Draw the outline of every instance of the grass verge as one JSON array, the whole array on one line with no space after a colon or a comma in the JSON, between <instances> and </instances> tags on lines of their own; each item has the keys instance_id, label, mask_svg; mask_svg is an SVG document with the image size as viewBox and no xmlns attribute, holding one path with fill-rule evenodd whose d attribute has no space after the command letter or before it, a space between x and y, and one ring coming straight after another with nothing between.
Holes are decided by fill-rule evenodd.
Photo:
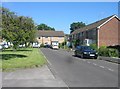
<instances>
[{"instance_id":1,"label":"grass verge","mask_svg":"<svg viewBox=\"0 0 120 89\"><path fill-rule=\"evenodd\" d=\"M0 56L2 56L2 58L0 58L0 66L1 66L3 71L8 71L15 70L17 68L29 68L38 67L43 65L47 63L44 57L41 52L38 48L26 48L24 49L19 49L18 51L14 51L10 49L5 50L2 52L0 52Z\"/></svg>"}]
</instances>

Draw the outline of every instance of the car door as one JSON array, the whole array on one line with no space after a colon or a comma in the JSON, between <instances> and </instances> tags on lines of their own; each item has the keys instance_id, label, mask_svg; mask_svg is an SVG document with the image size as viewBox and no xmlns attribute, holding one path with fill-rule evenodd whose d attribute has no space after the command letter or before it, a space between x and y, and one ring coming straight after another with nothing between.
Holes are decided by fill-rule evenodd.
<instances>
[{"instance_id":1,"label":"car door","mask_svg":"<svg viewBox=\"0 0 120 89\"><path fill-rule=\"evenodd\" d=\"M79 48L77 52L77 55L80 56L81 56L81 48Z\"/></svg>"},{"instance_id":2,"label":"car door","mask_svg":"<svg viewBox=\"0 0 120 89\"><path fill-rule=\"evenodd\" d=\"M82 46L79 51L79 56L81 56L83 52L84 48L83 46Z\"/></svg>"}]
</instances>

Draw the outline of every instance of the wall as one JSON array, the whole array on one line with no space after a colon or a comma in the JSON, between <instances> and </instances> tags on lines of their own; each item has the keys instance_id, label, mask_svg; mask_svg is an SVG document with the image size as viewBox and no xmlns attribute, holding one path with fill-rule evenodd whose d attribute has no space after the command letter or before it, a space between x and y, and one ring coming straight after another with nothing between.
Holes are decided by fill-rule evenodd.
<instances>
[{"instance_id":1,"label":"wall","mask_svg":"<svg viewBox=\"0 0 120 89\"><path fill-rule=\"evenodd\" d=\"M104 25L99 29L98 28L99 34L98 32L99 36L98 38L99 42L99 44L98 42L99 46L108 46L112 45L110 46L117 45L119 44L120 46L120 43L118 43L118 24L119 20L115 17L116 18L111 19L109 22Z\"/></svg>"}]
</instances>

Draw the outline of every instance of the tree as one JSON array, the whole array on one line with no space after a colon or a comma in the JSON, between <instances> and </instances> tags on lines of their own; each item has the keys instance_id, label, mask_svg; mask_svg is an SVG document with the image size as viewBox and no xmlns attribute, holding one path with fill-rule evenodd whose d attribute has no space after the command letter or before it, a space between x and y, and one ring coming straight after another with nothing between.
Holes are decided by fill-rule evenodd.
<instances>
[{"instance_id":1,"label":"tree","mask_svg":"<svg viewBox=\"0 0 120 89\"><path fill-rule=\"evenodd\" d=\"M70 26L70 33L71 33L75 30L79 29L86 26L85 23L81 22L73 22Z\"/></svg>"},{"instance_id":2,"label":"tree","mask_svg":"<svg viewBox=\"0 0 120 89\"><path fill-rule=\"evenodd\" d=\"M2 8L2 38L6 39L8 41L13 43L13 48L16 49L17 49L18 45L21 44L26 43L24 44L29 43L33 41L34 41L35 37L35 30L36 32L34 22L32 19L32 18L21 16L17 16L14 12L10 12L8 9L4 8Z\"/></svg>"},{"instance_id":3,"label":"tree","mask_svg":"<svg viewBox=\"0 0 120 89\"><path fill-rule=\"evenodd\" d=\"M55 31L55 29L51 27L46 25L47 24L41 24L37 26L37 29L40 30L51 30Z\"/></svg>"}]
</instances>

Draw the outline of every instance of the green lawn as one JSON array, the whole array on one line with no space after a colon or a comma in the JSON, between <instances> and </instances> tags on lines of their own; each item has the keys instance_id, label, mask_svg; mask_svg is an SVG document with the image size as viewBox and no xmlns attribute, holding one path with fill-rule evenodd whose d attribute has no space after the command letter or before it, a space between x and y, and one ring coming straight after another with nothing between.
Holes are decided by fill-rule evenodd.
<instances>
[{"instance_id":1,"label":"green lawn","mask_svg":"<svg viewBox=\"0 0 120 89\"><path fill-rule=\"evenodd\" d=\"M38 67L43 65L47 63L46 60L39 49L35 48L27 48L25 49L21 49L17 51L14 51L10 49L5 50L2 52L0 52L1 57L2 55L2 60L0 57L0 67L2 64L2 70L5 71L13 70L17 68L27 68Z\"/></svg>"}]
</instances>

